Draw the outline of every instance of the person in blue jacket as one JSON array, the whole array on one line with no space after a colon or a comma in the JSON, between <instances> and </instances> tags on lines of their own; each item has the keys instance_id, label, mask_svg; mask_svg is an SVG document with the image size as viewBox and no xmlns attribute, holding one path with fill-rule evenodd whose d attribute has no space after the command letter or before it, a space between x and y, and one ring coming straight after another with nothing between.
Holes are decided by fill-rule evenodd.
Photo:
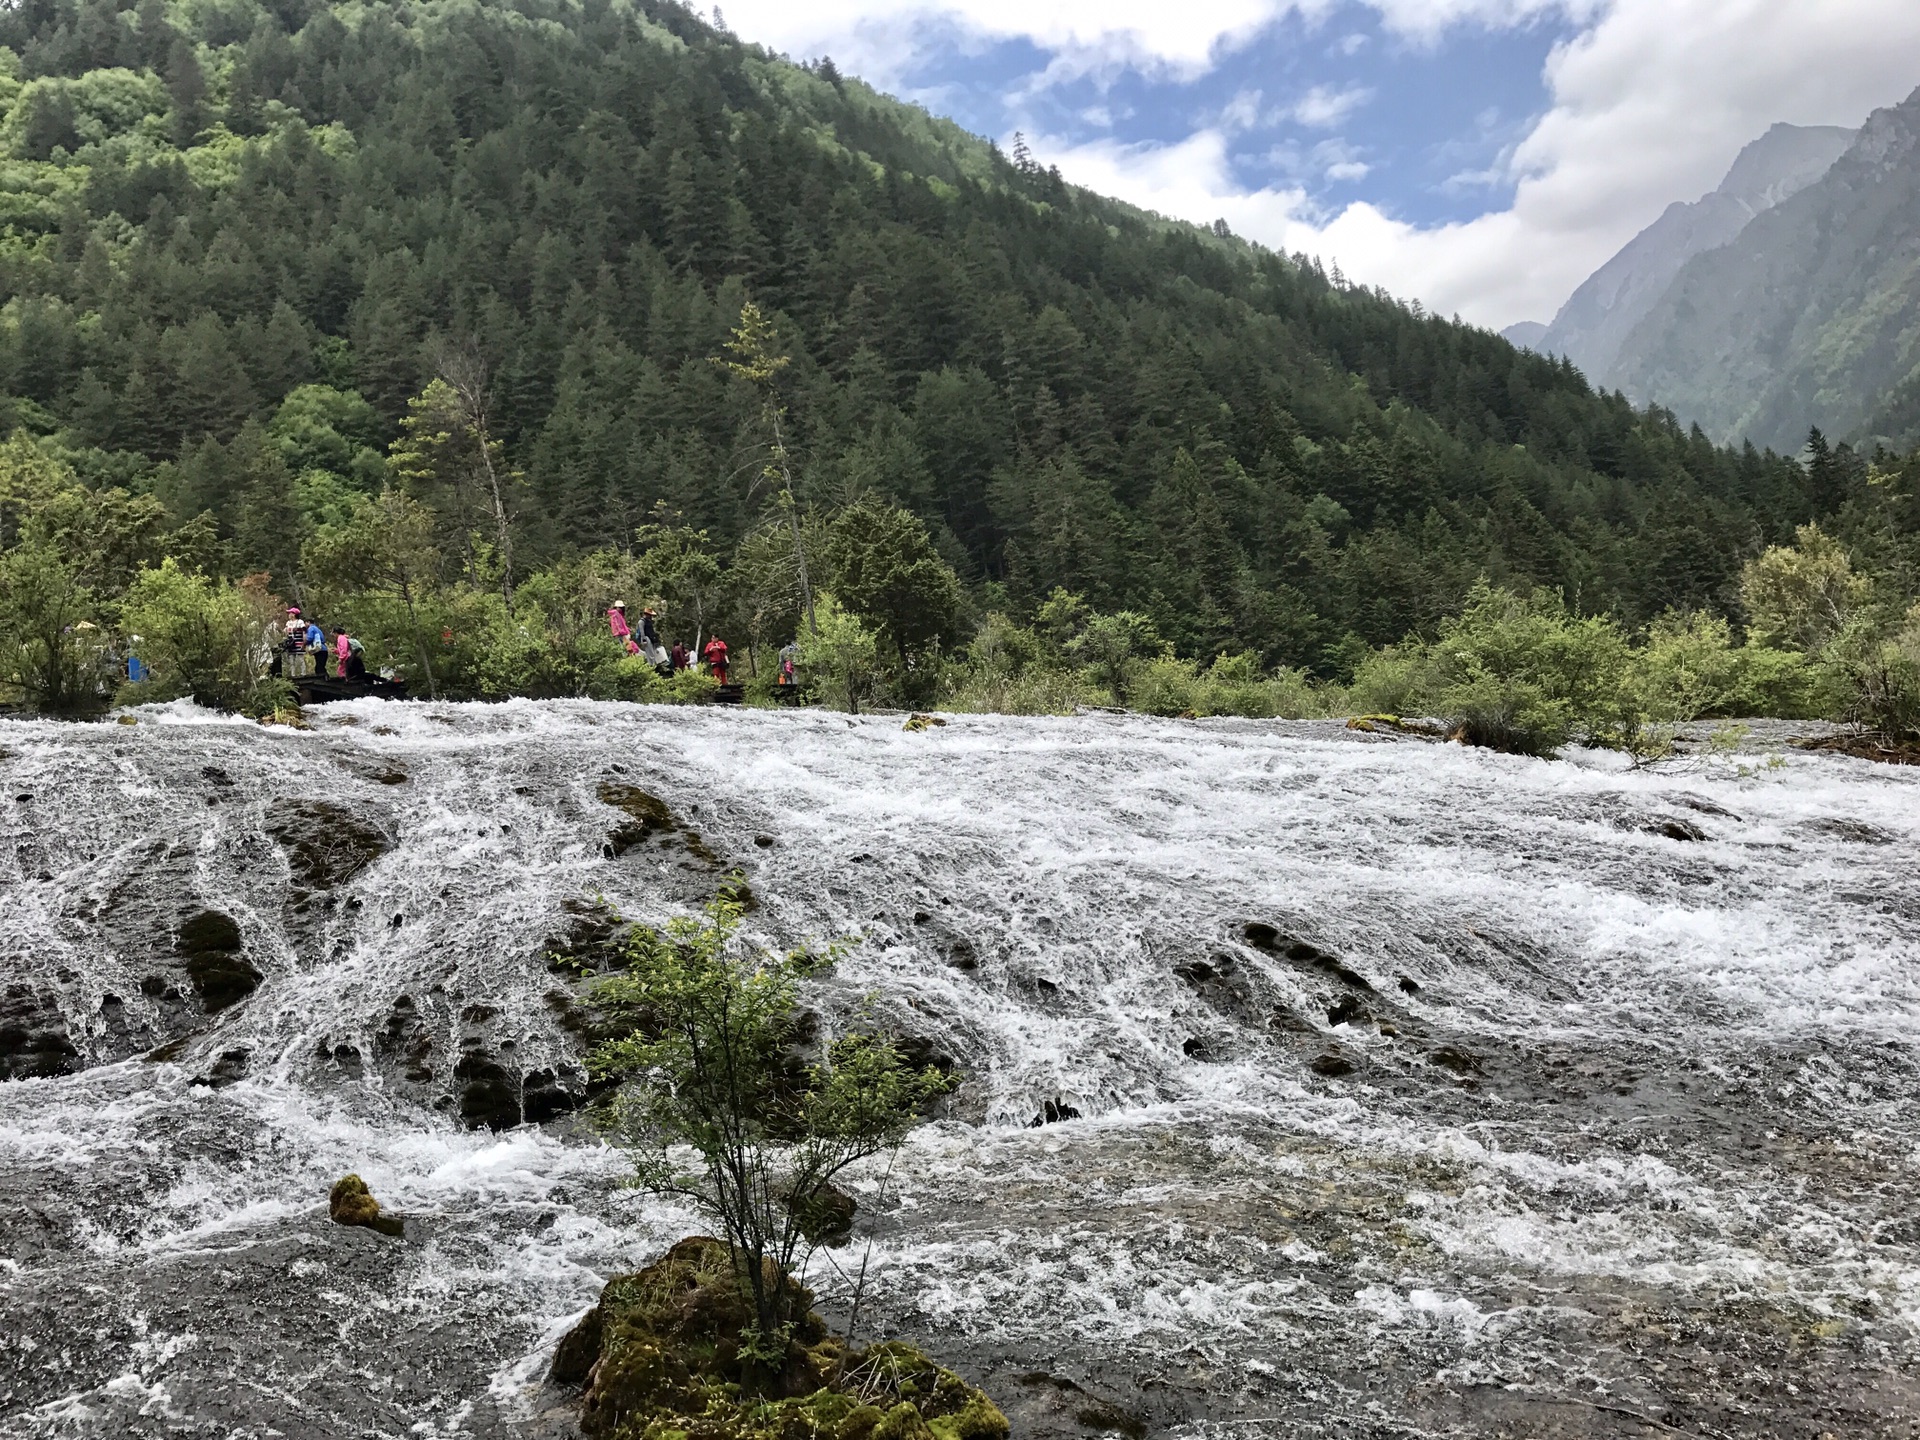
<instances>
[{"instance_id":1,"label":"person in blue jacket","mask_svg":"<svg viewBox=\"0 0 1920 1440\"><path fill-rule=\"evenodd\" d=\"M305 636L306 649L314 656L315 675L320 678L326 678L328 654L323 629L314 621L310 619L306 623Z\"/></svg>"}]
</instances>

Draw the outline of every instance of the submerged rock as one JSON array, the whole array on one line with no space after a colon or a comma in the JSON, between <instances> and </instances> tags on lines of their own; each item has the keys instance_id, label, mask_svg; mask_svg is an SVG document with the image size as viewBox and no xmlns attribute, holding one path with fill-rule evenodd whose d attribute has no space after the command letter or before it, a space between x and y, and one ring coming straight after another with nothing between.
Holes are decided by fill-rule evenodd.
<instances>
[{"instance_id":1,"label":"submerged rock","mask_svg":"<svg viewBox=\"0 0 1920 1440\"><path fill-rule=\"evenodd\" d=\"M401 1236L404 1230L404 1219L396 1214L386 1213L372 1195L363 1179L356 1174L346 1174L332 1186L329 1195L329 1211L331 1220L336 1224L368 1228L389 1236Z\"/></svg>"},{"instance_id":2,"label":"submerged rock","mask_svg":"<svg viewBox=\"0 0 1920 1440\"><path fill-rule=\"evenodd\" d=\"M249 1069L252 1051L251 1047L237 1047L221 1053L206 1073L194 1077L189 1083L193 1085L216 1089L224 1088L246 1077Z\"/></svg>"},{"instance_id":3,"label":"submerged rock","mask_svg":"<svg viewBox=\"0 0 1920 1440\"><path fill-rule=\"evenodd\" d=\"M207 1014L217 1012L251 995L261 982L262 974L244 957L241 933L235 920L219 911L203 910L183 921L175 935L175 950L191 984Z\"/></svg>"},{"instance_id":4,"label":"submerged rock","mask_svg":"<svg viewBox=\"0 0 1920 1440\"><path fill-rule=\"evenodd\" d=\"M1683 842L1697 842L1708 839L1707 833L1700 826L1689 820L1674 818L1670 818L1644 827L1648 833Z\"/></svg>"},{"instance_id":5,"label":"submerged rock","mask_svg":"<svg viewBox=\"0 0 1920 1440\"><path fill-rule=\"evenodd\" d=\"M782 1195L782 1201L793 1215L798 1228L808 1241L816 1245L832 1248L843 1245L851 1239L858 1206L853 1196L836 1185L826 1184L817 1193L796 1203L790 1195Z\"/></svg>"},{"instance_id":6,"label":"submerged rock","mask_svg":"<svg viewBox=\"0 0 1920 1440\"><path fill-rule=\"evenodd\" d=\"M1343 996L1327 1009L1327 1018L1329 1025L1336 1026L1345 1024L1366 1023L1372 1018L1367 1008L1356 996Z\"/></svg>"},{"instance_id":7,"label":"submerged rock","mask_svg":"<svg viewBox=\"0 0 1920 1440\"><path fill-rule=\"evenodd\" d=\"M1041 1111L1029 1123L1027 1128L1038 1128L1044 1125L1079 1119L1083 1116L1077 1108L1063 1100L1059 1101L1049 1099L1043 1103Z\"/></svg>"},{"instance_id":8,"label":"submerged rock","mask_svg":"<svg viewBox=\"0 0 1920 1440\"><path fill-rule=\"evenodd\" d=\"M1200 1000L1216 1012L1241 1024L1256 1025L1277 1003L1260 977L1227 954L1215 954L1205 960L1194 960L1175 965L1173 974Z\"/></svg>"},{"instance_id":9,"label":"submerged rock","mask_svg":"<svg viewBox=\"0 0 1920 1440\"><path fill-rule=\"evenodd\" d=\"M1250 946L1265 953L1283 958L1296 965L1317 969L1356 989L1370 993L1375 989L1370 981L1347 966L1336 957L1309 943L1284 934L1274 926L1261 922L1249 922L1243 928L1244 938Z\"/></svg>"},{"instance_id":10,"label":"submerged rock","mask_svg":"<svg viewBox=\"0 0 1920 1440\"><path fill-rule=\"evenodd\" d=\"M1118 1434L1130 1440L1144 1440L1151 1430L1144 1418L1103 1397L1092 1394L1072 1379L1044 1371L1030 1371L1018 1376L1018 1383L1026 1391L1037 1392L1040 1403L1032 1407L1038 1414L1021 1416L1023 1422L1037 1419L1048 1425L1044 1433L1059 1433L1069 1427L1105 1434Z\"/></svg>"},{"instance_id":11,"label":"submerged rock","mask_svg":"<svg viewBox=\"0 0 1920 1440\"><path fill-rule=\"evenodd\" d=\"M1459 1076L1476 1076L1484 1073L1483 1061L1480 1056L1456 1046L1442 1046L1432 1051L1428 1058L1432 1063Z\"/></svg>"},{"instance_id":12,"label":"submerged rock","mask_svg":"<svg viewBox=\"0 0 1920 1440\"><path fill-rule=\"evenodd\" d=\"M393 848L395 839L383 825L329 801L276 801L264 827L286 853L294 886L300 891L327 891L347 882Z\"/></svg>"},{"instance_id":13,"label":"submerged rock","mask_svg":"<svg viewBox=\"0 0 1920 1440\"><path fill-rule=\"evenodd\" d=\"M9 985L0 997L0 1079L47 1078L73 1072L79 1068L79 1054L69 1037L66 1021L50 991L24 983Z\"/></svg>"},{"instance_id":14,"label":"submerged rock","mask_svg":"<svg viewBox=\"0 0 1920 1440\"><path fill-rule=\"evenodd\" d=\"M696 1434L704 1440L757 1440L766 1435L856 1440L1008 1440L1008 1420L987 1396L903 1341L885 1342L860 1350L831 1334L812 1306L812 1293L768 1263L766 1282L783 1290L796 1320L783 1357L759 1363L741 1354L741 1338L754 1319L752 1297L725 1244L709 1237L690 1237L639 1273L613 1277L594 1306L557 1347L549 1376L558 1384L584 1384L580 1428L593 1440L639 1435Z\"/></svg>"},{"instance_id":15,"label":"submerged rock","mask_svg":"<svg viewBox=\"0 0 1920 1440\"><path fill-rule=\"evenodd\" d=\"M577 1108L581 1097L565 1084L562 1076L553 1069L543 1068L526 1073L521 1081L521 1105L524 1122L537 1124L554 1119Z\"/></svg>"},{"instance_id":16,"label":"submerged rock","mask_svg":"<svg viewBox=\"0 0 1920 1440\"><path fill-rule=\"evenodd\" d=\"M460 1118L469 1129L485 1126L495 1131L509 1129L521 1123L523 1114L517 1073L508 1069L489 1049L477 1048L462 1055L454 1068Z\"/></svg>"},{"instance_id":17,"label":"submerged rock","mask_svg":"<svg viewBox=\"0 0 1920 1440\"><path fill-rule=\"evenodd\" d=\"M577 975L591 973L604 973L617 967L624 957L623 939L630 927L611 906L596 898L570 897L561 906L565 918L560 928L547 938L545 950L547 967L555 974Z\"/></svg>"},{"instance_id":18,"label":"submerged rock","mask_svg":"<svg viewBox=\"0 0 1920 1440\"><path fill-rule=\"evenodd\" d=\"M377 1059L402 1067L405 1079L416 1084L431 1083L435 1076L432 1061L434 1038L428 1023L411 996L402 994L394 1001L383 1025L373 1039Z\"/></svg>"},{"instance_id":19,"label":"submerged rock","mask_svg":"<svg viewBox=\"0 0 1920 1440\"><path fill-rule=\"evenodd\" d=\"M679 823L665 803L651 794L632 785L615 782L602 782L597 789L598 798L604 803L627 814L630 821L619 826L608 836L607 849L608 858L617 858L657 835L668 836L679 829Z\"/></svg>"},{"instance_id":20,"label":"submerged rock","mask_svg":"<svg viewBox=\"0 0 1920 1440\"><path fill-rule=\"evenodd\" d=\"M1884 829L1867 823L1837 818L1819 818L1804 823L1803 828L1821 834L1860 844L1880 846L1896 843L1898 836Z\"/></svg>"}]
</instances>

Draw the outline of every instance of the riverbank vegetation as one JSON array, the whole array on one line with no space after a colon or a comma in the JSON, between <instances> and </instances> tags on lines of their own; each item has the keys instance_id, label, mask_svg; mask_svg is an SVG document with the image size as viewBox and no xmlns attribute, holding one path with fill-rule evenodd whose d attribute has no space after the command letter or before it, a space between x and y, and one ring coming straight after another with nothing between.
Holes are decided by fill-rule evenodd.
<instances>
[{"instance_id":1,"label":"riverbank vegetation","mask_svg":"<svg viewBox=\"0 0 1920 1440\"><path fill-rule=\"evenodd\" d=\"M358 498L302 546L297 592L327 625L362 639L370 666L406 676L418 696L453 699L585 697L689 704L713 699L714 681L694 669L664 676L611 635L604 614L612 599L635 595L660 608L668 636L732 635L749 702L771 703L777 647L797 637L802 695L840 709L891 707L1034 714L1120 706L1162 716L1288 718L1362 714L1433 717L1468 742L1544 755L1571 741L1657 751L1669 726L1709 717L1765 716L1843 720L1896 745L1920 735L1919 457L1880 456L1841 510L1744 563L1726 607L1664 611L1637 628L1610 614L1582 613L1556 590L1474 580L1454 613L1382 647L1352 637L1314 666L1269 665L1252 649L1186 650L1167 637L1157 610L1105 610L1060 586L1029 606L994 581L969 586L941 556L923 519L873 496L753 531L728 553L706 533L664 514L637 529L630 546L562 558L505 582L504 562L480 529L445 548L440 514L398 483ZM0 681L17 704L48 714L98 714L108 703L187 697L220 708L267 714L288 704L288 686L264 673L285 611L271 573L224 574L212 516L176 520L154 496L90 488L30 435L18 433L0 449ZM809 558L817 588L809 626L798 567ZM138 654L149 679L124 681L126 655Z\"/></svg>"},{"instance_id":2,"label":"riverbank vegetation","mask_svg":"<svg viewBox=\"0 0 1920 1440\"><path fill-rule=\"evenodd\" d=\"M1639 745L1651 726L1741 710L1854 719L1892 737L1914 727L1915 460L1812 441L1799 457L1717 446L1667 413L1594 391L1574 368L1351 282L1329 267L1109 202L837 72L768 55L664 0L621 5L33 0L0 13L0 608L0 699L52 714L179 694L254 713L285 706L287 691L258 673L277 605L296 602L428 698L708 698L704 676L661 677L607 633L607 603L656 604L671 642L722 634L752 700L770 690L777 648L798 639L807 691L823 704L1052 712L1101 703L1172 715L1427 712L1467 736L1537 751L1580 737ZM121 689L129 652L152 677Z\"/></svg>"}]
</instances>

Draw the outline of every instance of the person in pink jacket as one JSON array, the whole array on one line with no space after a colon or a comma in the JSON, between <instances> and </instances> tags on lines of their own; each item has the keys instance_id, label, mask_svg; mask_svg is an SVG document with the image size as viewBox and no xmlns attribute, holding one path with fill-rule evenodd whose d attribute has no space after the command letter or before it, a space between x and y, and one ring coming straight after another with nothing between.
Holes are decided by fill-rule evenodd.
<instances>
[{"instance_id":1,"label":"person in pink jacket","mask_svg":"<svg viewBox=\"0 0 1920 1440\"><path fill-rule=\"evenodd\" d=\"M612 635L623 643L628 654L639 654L639 646L633 639L623 600L616 600L607 612Z\"/></svg>"}]
</instances>

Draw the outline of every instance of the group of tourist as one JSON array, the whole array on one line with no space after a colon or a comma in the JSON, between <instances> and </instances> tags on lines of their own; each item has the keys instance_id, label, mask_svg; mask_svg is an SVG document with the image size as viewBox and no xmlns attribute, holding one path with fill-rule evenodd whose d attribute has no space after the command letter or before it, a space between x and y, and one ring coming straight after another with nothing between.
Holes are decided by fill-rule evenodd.
<instances>
[{"instance_id":1,"label":"group of tourist","mask_svg":"<svg viewBox=\"0 0 1920 1440\"><path fill-rule=\"evenodd\" d=\"M641 656L667 676L701 666L720 686L729 684L729 647L717 633L709 637L696 655L682 642L676 641L669 650L659 636L657 611L651 606L642 608L637 626L630 620L624 600L615 600L607 612L610 629L613 636L624 644L628 654ZM789 690L797 684L798 646L790 644L780 651L776 685L783 690Z\"/></svg>"},{"instance_id":2,"label":"group of tourist","mask_svg":"<svg viewBox=\"0 0 1920 1440\"><path fill-rule=\"evenodd\" d=\"M367 676L362 642L341 628L330 639L318 621L305 615L300 606L288 606L281 644L272 664L272 673L290 679L319 679L356 680ZM709 636L696 654L680 641L667 648L659 634L657 610L650 606L642 609L637 624L629 619L624 601L616 600L607 611L611 633L631 655L641 656L666 676L700 667L722 686L730 684L729 645L717 634ZM781 692L796 693L799 647L791 642L779 651L775 685Z\"/></svg>"},{"instance_id":3,"label":"group of tourist","mask_svg":"<svg viewBox=\"0 0 1920 1440\"><path fill-rule=\"evenodd\" d=\"M330 645L325 632L318 622L305 616L299 606L288 606L281 648L273 666L273 673L292 679L329 678L344 680L364 679L366 675L364 647L344 629L336 630Z\"/></svg>"}]
</instances>

